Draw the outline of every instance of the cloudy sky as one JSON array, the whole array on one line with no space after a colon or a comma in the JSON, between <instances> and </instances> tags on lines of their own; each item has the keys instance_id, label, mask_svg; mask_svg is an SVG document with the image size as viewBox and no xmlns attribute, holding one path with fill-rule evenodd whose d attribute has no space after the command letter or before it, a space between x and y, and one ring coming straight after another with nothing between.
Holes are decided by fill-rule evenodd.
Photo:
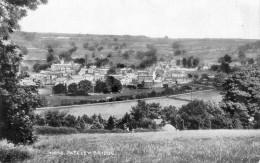
<instances>
[{"instance_id":1,"label":"cloudy sky","mask_svg":"<svg viewBox=\"0 0 260 163\"><path fill-rule=\"evenodd\" d=\"M21 22L22 31L37 32L79 33L86 34L91 34L140 35L144 35L152 37L163 37L166 35L172 38L260 38L260 0L159 0L71 0L49 0L48 4L40 7L35 11L30 11L27 16Z\"/></svg>"}]
</instances>

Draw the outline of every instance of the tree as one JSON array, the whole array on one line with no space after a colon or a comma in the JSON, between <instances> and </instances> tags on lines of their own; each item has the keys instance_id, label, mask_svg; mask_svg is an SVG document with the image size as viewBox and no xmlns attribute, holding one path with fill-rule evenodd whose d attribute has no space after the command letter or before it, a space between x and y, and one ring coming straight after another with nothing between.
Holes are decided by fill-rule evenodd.
<instances>
[{"instance_id":1,"label":"tree","mask_svg":"<svg viewBox=\"0 0 260 163\"><path fill-rule=\"evenodd\" d=\"M229 74L231 71L231 67L230 69L229 63L223 62L222 62L220 66L219 67L218 73L219 72L223 72Z\"/></svg>"},{"instance_id":2,"label":"tree","mask_svg":"<svg viewBox=\"0 0 260 163\"><path fill-rule=\"evenodd\" d=\"M201 75L200 81L201 80L205 80L203 79L208 80L209 80L208 74L204 73Z\"/></svg>"},{"instance_id":3,"label":"tree","mask_svg":"<svg viewBox=\"0 0 260 163\"><path fill-rule=\"evenodd\" d=\"M214 82L213 85L219 88L222 88L223 83L224 85L225 79L226 79L228 75L226 73L220 72L216 74L214 78Z\"/></svg>"},{"instance_id":4,"label":"tree","mask_svg":"<svg viewBox=\"0 0 260 163\"><path fill-rule=\"evenodd\" d=\"M58 84L52 87L52 89L54 94L59 94L66 93L66 86L63 84Z\"/></svg>"},{"instance_id":5,"label":"tree","mask_svg":"<svg viewBox=\"0 0 260 163\"><path fill-rule=\"evenodd\" d=\"M106 79L106 84L108 88L109 92L118 92L122 89L122 85L120 81L112 76L108 76Z\"/></svg>"},{"instance_id":6,"label":"tree","mask_svg":"<svg viewBox=\"0 0 260 163\"><path fill-rule=\"evenodd\" d=\"M96 49L99 51L103 50L105 48L102 46L100 46Z\"/></svg>"},{"instance_id":7,"label":"tree","mask_svg":"<svg viewBox=\"0 0 260 163\"><path fill-rule=\"evenodd\" d=\"M23 144L29 144L34 142L35 138L33 132L33 122L34 115L33 110L41 105L39 96L37 94L37 90L28 90L18 85L19 80L17 74L19 70L19 65L22 58L22 54L18 51L19 47L13 44L8 41L10 34L19 28L18 22L27 15L27 10L32 10L36 9L38 5L46 3L46 0L42 0L36 1L37 0L16 1L7 0L3 1L0 1L0 56L0 107L0 139L4 138L16 144L22 143Z\"/></svg>"},{"instance_id":8,"label":"tree","mask_svg":"<svg viewBox=\"0 0 260 163\"><path fill-rule=\"evenodd\" d=\"M231 72L231 69L229 65L232 61L231 55L230 57L227 53L223 58L219 58L219 61L221 61L221 64L218 71L220 71L228 74L229 73Z\"/></svg>"},{"instance_id":9,"label":"tree","mask_svg":"<svg viewBox=\"0 0 260 163\"><path fill-rule=\"evenodd\" d=\"M175 50L174 53L175 56L181 55L181 50Z\"/></svg>"},{"instance_id":10,"label":"tree","mask_svg":"<svg viewBox=\"0 0 260 163\"><path fill-rule=\"evenodd\" d=\"M115 128L115 118L111 116L109 118L105 129L112 130Z\"/></svg>"},{"instance_id":11,"label":"tree","mask_svg":"<svg viewBox=\"0 0 260 163\"><path fill-rule=\"evenodd\" d=\"M212 65L210 69L213 71L217 71L219 69L219 65Z\"/></svg>"},{"instance_id":12,"label":"tree","mask_svg":"<svg viewBox=\"0 0 260 163\"><path fill-rule=\"evenodd\" d=\"M127 51L122 54L122 55L124 59L129 59L129 52Z\"/></svg>"},{"instance_id":13,"label":"tree","mask_svg":"<svg viewBox=\"0 0 260 163\"><path fill-rule=\"evenodd\" d=\"M95 47L93 46L89 46L88 49L90 51L95 51Z\"/></svg>"},{"instance_id":14,"label":"tree","mask_svg":"<svg viewBox=\"0 0 260 163\"><path fill-rule=\"evenodd\" d=\"M187 65L187 60L188 59L184 58L182 60L183 67L186 67Z\"/></svg>"},{"instance_id":15,"label":"tree","mask_svg":"<svg viewBox=\"0 0 260 163\"><path fill-rule=\"evenodd\" d=\"M223 61L226 63L231 63L232 61L232 57L230 55L226 54L223 58Z\"/></svg>"},{"instance_id":16,"label":"tree","mask_svg":"<svg viewBox=\"0 0 260 163\"><path fill-rule=\"evenodd\" d=\"M95 58L96 57L94 52L92 52L92 58Z\"/></svg>"},{"instance_id":17,"label":"tree","mask_svg":"<svg viewBox=\"0 0 260 163\"><path fill-rule=\"evenodd\" d=\"M78 90L78 85L75 83L71 83L68 87L68 94L73 95L77 95L79 91Z\"/></svg>"},{"instance_id":18,"label":"tree","mask_svg":"<svg viewBox=\"0 0 260 163\"><path fill-rule=\"evenodd\" d=\"M28 51L26 47L22 46L19 47L22 55L27 55L28 53Z\"/></svg>"},{"instance_id":19,"label":"tree","mask_svg":"<svg viewBox=\"0 0 260 163\"><path fill-rule=\"evenodd\" d=\"M197 129L206 128L210 128L210 117L208 112L207 111L208 104L201 100L195 100L190 102L186 105L184 105L180 108L179 113L180 117L182 118L184 122L184 126L182 127L186 126L189 129Z\"/></svg>"},{"instance_id":20,"label":"tree","mask_svg":"<svg viewBox=\"0 0 260 163\"><path fill-rule=\"evenodd\" d=\"M107 83L100 80L98 80L97 79L96 84L94 88L95 92L102 93L109 93L109 90L106 84Z\"/></svg>"},{"instance_id":21,"label":"tree","mask_svg":"<svg viewBox=\"0 0 260 163\"><path fill-rule=\"evenodd\" d=\"M84 43L83 44L83 48L88 49L89 44L86 42Z\"/></svg>"},{"instance_id":22,"label":"tree","mask_svg":"<svg viewBox=\"0 0 260 163\"><path fill-rule=\"evenodd\" d=\"M142 51L137 51L135 58L138 59L143 59L144 57L144 52Z\"/></svg>"},{"instance_id":23,"label":"tree","mask_svg":"<svg viewBox=\"0 0 260 163\"><path fill-rule=\"evenodd\" d=\"M111 56L112 58L112 53L111 52L106 56L110 58Z\"/></svg>"},{"instance_id":24,"label":"tree","mask_svg":"<svg viewBox=\"0 0 260 163\"><path fill-rule=\"evenodd\" d=\"M238 54L238 58L242 60L245 59L246 56L245 55L244 51L240 50L239 50Z\"/></svg>"},{"instance_id":25,"label":"tree","mask_svg":"<svg viewBox=\"0 0 260 163\"><path fill-rule=\"evenodd\" d=\"M176 60L176 65L180 65L181 64L181 60L179 59Z\"/></svg>"},{"instance_id":26,"label":"tree","mask_svg":"<svg viewBox=\"0 0 260 163\"><path fill-rule=\"evenodd\" d=\"M73 54L68 51L62 51L59 55L59 59L62 59L66 62L72 61L71 55Z\"/></svg>"},{"instance_id":27,"label":"tree","mask_svg":"<svg viewBox=\"0 0 260 163\"><path fill-rule=\"evenodd\" d=\"M254 58L248 58L248 64L252 65L252 63L253 65L255 61Z\"/></svg>"},{"instance_id":28,"label":"tree","mask_svg":"<svg viewBox=\"0 0 260 163\"><path fill-rule=\"evenodd\" d=\"M233 118L236 113L239 116L243 115L243 120L246 115L247 119L248 120L255 115L255 113L259 112L260 104L260 85L259 87L260 79L260 68L257 66L252 66L245 68L242 70L228 76L223 85L223 99L222 108L225 112L229 113Z\"/></svg>"},{"instance_id":29,"label":"tree","mask_svg":"<svg viewBox=\"0 0 260 163\"><path fill-rule=\"evenodd\" d=\"M116 74L116 66L115 68L114 66L110 68L107 73L108 75L112 74Z\"/></svg>"},{"instance_id":30,"label":"tree","mask_svg":"<svg viewBox=\"0 0 260 163\"><path fill-rule=\"evenodd\" d=\"M78 91L80 95L88 95L88 92L92 89L92 85L90 81L86 80L81 80L78 84Z\"/></svg>"},{"instance_id":31,"label":"tree","mask_svg":"<svg viewBox=\"0 0 260 163\"><path fill-rule=\"evenodd\" d=\"M193 67L198 67L199 65L199 61L200 63L199 58L196 58L194 59L192 65L193 63Z\"/></svg>"},{"instance_id":32,"label":"tree","mask_svg":"<svg viewBox=\"0 0 260 163\"><path fill-rule=\"evenodd\" d=\"M74 58L74 63L77 63L83 65L85 64L85 59L83 58L76 58L75 60Z\"/></svg>"},{"instance_id":33,"label":"tree","mask_svg":"<svg viewBox=\"0 0 260 163\"><path fill-rule=\"evenodd\" d=\"M107 58L101 59L103 58L98 58L94 59L96 60L95 64L94 62L95 66L100 67L108 64L109 63L109 59Z\"/></svg>"},{"instance_id":34,"label":"tree","mask_svg":"<svg viewBox=\"0 0 260 163\"><path fill-rule=\"evenodd\" d=\"M187 67L189 68L193 67L192 62L193 64L193 57L192 56L188 58L187 61Z\"/></svg>"},{"instance_id":35,"label":"tree","mask_svg":"<svg viewBox=\"0 0 260 163\"><path fill-rule=\"evenodd\" d=\"M117 66L117 68L125 68L127 66L121 63L118 63Z\"/></svg>"},{"instance_id":36,"label":"tree","mask_svg":"<svg viewBox=\"0 0 260 163\"><path fill-rule=\"evenodd\" d=\"M161 107L159 103L147 103L143 100L138 100L137 103L137 105L132 107L130 111L130 116L132 116L134 121L136 122L136 127L140 127L149 128L153 125L154 125L153 119L158 119L160 115L160 113Z\"/></svg>"},{"instance_id":37,"label":"tree","mask_svg":"<svg viewBox=\"0 0 260 163\"><path fill-rule=\"evenodd\" d=\"M47 126L58 127L62 126L66 124L65 122L65 118L67 114L68 113L64 111L62 112L61 112L57 110L48 110L43 113L45 121L45 123Z\"/></svg>"},{"instance_id":38,"label":"tree","mask_svg":"<svg viewBox=\"0 0 260 163\"><path fill-rule=\"evenodd\" d=\"M48 53L46 57L47 62L51 62L57 59L58 58L55 58L53 53L54 51L52 47L50 46L47 47Z\"/></svg>"},{"instance_id":39,"label":"tree","mask_svg":"<svg viewBox=\"0 0 260 163\"><path fill-rule=\"evenodd\" d=\"M175 50L180 48L181 46L178 42L174 42L172 45L172 48Z\"/></svg>"},{"instance_id":40,"label":"tree","mask_svg":"<svg viewBox=\"0 0 260 163\"><path fill-rule=\"evenodd\" d=\"M179 126L183 124L178 122L180 122L180 116L178 115L178 111L176 107L171 105L167 107L165 107L163 108L160 113L162 117L163 121L169 122L174 126L175 126L176 129L182 128L183 127Z\"/></svg>"},{"instance_id":41,"label":"tree","mask_svg":"<svg viewBox=\"0 0 260 163\"><path fill-rule=\"evenodd\" d=\"M70 46L75 46L75 42L71 41L69 43Z\"/></svg>"},{"instance_id":42,"label":"tree","mask_svg":"<svg viewBox=\"0 0 260 163\"><path fill-rule=\"evenodd\" d=\"M45 63L41 64L37 63L33 65L33 71L36 72L40 72L41 70L45 70L51 66L51 63Z\"/></svg>"}]
</instances>

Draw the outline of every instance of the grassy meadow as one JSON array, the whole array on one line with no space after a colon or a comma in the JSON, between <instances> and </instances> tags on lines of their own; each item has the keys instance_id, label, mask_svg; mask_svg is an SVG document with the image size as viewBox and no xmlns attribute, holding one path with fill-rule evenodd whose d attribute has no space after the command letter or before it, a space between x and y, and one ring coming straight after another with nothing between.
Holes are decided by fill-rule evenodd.
<instances>
[{"instance_id":1,"label":"grassy meadow","mask_svg":"<svg viewBox=\"0 0 260 163\"><path fill-rule=\"evenodd\" d=\"M32 146L34 150L33 158L27 162L35 162L39 163L52 162L109 162L113 163L118 162L157 162L166 163L179 162L188 163L192 162L196 163L201 162L232 162L236 163L245 162L258 162L260 159L260 130L205 130L191 131L185 130L187 131L165 132L135 133L113 134L79 134L56 136L40 136L38 141Z\"/></svg>"},{"instance_id":2,"label":"grassy meadow","mask_svg":"<svg viewBox=\"0 0 260 163\"><path fill-rule=\"evenodd\" d=\"M130 111L132 106L134 106L137 104L136 100L130 100L132 101L115 102L96 104L88 104L71 106L49 107L55 109L62 111L66 111L70 114L77 116L81 116L84 114L90 115L97 114L101 114L102 118L108 119L110 115L114 116L118 118L121 118L125 113ZM170 105L174 106L178 108L188 103L188 101L183 101L186 100L190 100L191 96L189 93L188 94L178 95L174 95L174 97L179 99L175 99L167 97L153 98L148 99L144 100L148 103L156 102L154 103L160 103L162 107L168 106ZM211 90L209 91L192 93L192 98L195 99L202 99L206 101L212 101L217 102L221 101L221 96L219 91L215 90ZM38 114L42 112L48 108L39 108L34 111ZM49 98L57 99L60 96L49 96ZM61 97L61 98L65 97L72 98L76 98L78 97L62 96ZM84 96L80 96L80 98L84 98ZM90 97L92 96L88 96L85 98ZM180 100L180 99L184 99L185 100Z\"/></svg>"},{"instance_id":3,"label":"grassy meadow","mask_svg":"<svg viewBox=\"0 0 260 163\"><path fill-rule=\"evenodd\" d=\"M131 89L133 90L123 88L121 93L105 94L97 94L89 96L75 96L57 95L49 96L51 93L51 88L43 88L39 89L39 93L40 95L44 95L49 102L48 103L49 106L59 106L63 103L69 104L81 101L81 100L102 99L106 99L106 97L115 97L132 95L136 95L145 93L149 93L153 91L158 92L164 91L163 90L163 88L159 87L154 87L156 88L148 89Z\"/></svg>"},{"instance_id":4,"label":"grassy meadow","mask_svg":"<svg viewBox=\"0 0 260 163\"><path fill-rule=\"evenodd\" d=\"M55 109L62 111L67 111L69 115L70 114L77 116L81 116L84 114L90 115L97 114L101 114L102 118L108 119L110 115L114 116L117 118L121 118L126 112L130 113L131 107L136 105L137 104L137 100L131 100L133 101L115 102L96 104L91 104L79 105L69 106L53 107L49 107ZM160 103L162 107L172 105L177 107L181 107L183 105L189 103L186 101L178 100L165 97L161 97L163 98L158 98L146 99L145 101L148 103L157 102L155 103ZM39 108L34 112L38 114L50 108Z\"/></svg>"}]
</instances>

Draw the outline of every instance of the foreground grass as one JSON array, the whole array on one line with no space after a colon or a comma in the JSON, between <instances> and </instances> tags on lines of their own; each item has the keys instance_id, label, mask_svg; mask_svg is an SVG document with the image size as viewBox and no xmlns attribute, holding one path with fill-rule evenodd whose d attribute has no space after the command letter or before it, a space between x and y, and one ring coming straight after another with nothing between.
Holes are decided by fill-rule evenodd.
<instances>
[{"instance_id":1,"label":"foreground grass","mask_svg":"<svg viewBox=\"0 0 260 163\"><path fill-rule=\"evenodd\" d=\"M112 134L80 134L56 136L41 136L39 141L32 146L35 150L32 159L27 162L38 162L40 163L51 162L130 162L196 162L232 162L236 163L241 162L258 162L260 159L260 130L201 130L199 131L188 131L166 132L138 133Z\"/></svg>"}]
</instances>

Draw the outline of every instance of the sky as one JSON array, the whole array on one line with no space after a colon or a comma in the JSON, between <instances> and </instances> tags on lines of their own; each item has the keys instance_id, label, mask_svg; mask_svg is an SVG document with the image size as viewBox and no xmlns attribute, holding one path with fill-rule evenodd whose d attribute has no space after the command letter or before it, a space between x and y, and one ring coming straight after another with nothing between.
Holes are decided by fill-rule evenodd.
<instances>
[{"instance_id":1,"label":"sky","mask_svg":"<svg viewBox=\"0 0 260 163\"><path fill-rule=\"evenodd\" d=\"M35 32L70 33L93 34L126 35L143 35L151 37L162 37L167 36L170 38L235 38L260 39L260 0L49 0L48 4L40 6L37 10L28 12L28 16L23 19L20 23L22 31Z\"/></svg>"}]
</instances>

